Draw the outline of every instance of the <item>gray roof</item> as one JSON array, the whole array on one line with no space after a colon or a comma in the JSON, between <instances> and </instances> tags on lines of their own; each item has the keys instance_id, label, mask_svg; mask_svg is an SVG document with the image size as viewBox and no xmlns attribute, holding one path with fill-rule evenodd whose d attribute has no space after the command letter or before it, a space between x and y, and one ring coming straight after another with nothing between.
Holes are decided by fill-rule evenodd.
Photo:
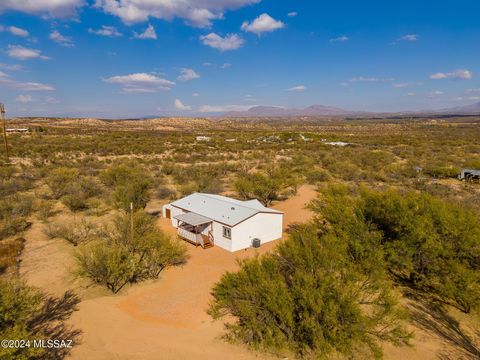
<instances>
[{"instance_id":1,"label":"gray roof","mask_svg":"<svg viewBox=\"0 0 480 360\"><path fill-rule=\"evenodd\" d=\"M171 203L172 205L190 212L198 214L206 218L231 226L233 226L260 212L279 214L284 214L280 211L265 207L257 200L242 201L218 195L199 193L195 193Z\"/></svg>"},{"instance_id":2,"label":"gray roof","mask_svg":"<svg viewBox=\"0 0 480 360\"><path fill-rule=\"evenodd\" d=\"M193 212L187 212L189 213L182 214L175 216L173 218L193 226L196 226L209 223L212 222L212 219L206 217Z\"/></svg>"}]
</instances>

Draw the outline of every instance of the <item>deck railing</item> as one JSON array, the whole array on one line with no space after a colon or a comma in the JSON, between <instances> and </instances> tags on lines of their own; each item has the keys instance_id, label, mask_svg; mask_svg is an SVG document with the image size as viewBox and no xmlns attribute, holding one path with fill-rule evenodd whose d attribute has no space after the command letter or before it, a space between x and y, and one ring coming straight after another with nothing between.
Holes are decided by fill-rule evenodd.
<instances>
[{"instance_id":1,"label":"deck railing","mask_svg":"<svg viewBox=\"0 0 480 360\"><path fill-rule=\"evenodd\" d=\"M202 234L196 234L194 233L181 228L178 228L178 232L177 232L180 237L191 242L195 244L199 244L203 246L203 239L201 235Z\"/></svg>"}]
</instances>

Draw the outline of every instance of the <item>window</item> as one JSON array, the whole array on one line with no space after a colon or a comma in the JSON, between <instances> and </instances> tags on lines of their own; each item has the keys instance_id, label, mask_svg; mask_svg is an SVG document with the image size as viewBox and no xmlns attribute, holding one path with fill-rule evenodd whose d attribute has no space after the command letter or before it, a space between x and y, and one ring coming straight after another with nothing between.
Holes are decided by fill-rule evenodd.
<instances>
[{"instance_id":1,"label":"window","mask_svg":"<svg viewBox=\"0 0 480 360\"><path fill-rule=\"evenodd\" d=\"M230 239L231 239L231 229L227 227L224 226L223 229L223 237Z\"/></svg>"}]
</instances>

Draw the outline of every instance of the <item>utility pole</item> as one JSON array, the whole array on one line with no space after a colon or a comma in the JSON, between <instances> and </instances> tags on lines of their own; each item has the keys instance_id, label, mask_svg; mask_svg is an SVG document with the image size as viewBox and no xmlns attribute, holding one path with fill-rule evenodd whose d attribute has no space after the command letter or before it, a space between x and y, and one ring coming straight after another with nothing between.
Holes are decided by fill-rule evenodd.
<instances>
[{"instance_id":1,"label":"utility pole","mask_svg":"<svg viewBox=\"0 0 480 360\"><path fill-rule=\"evenodd\" d=\"M6 162L8 165L9 161L9 153L7 136L6 127L5 112L5 108L3 103L0 103L0 116L2 120L3 128L3 132L5 151Z\"/></svg>"},{"instance_id":2,"label":"utility pole","mask_svg":"<svg viewBox=\"0 0 480 360\"><path fill-rule=\"evenodd\" d=\"M131 224L131 241L133 245L134 239L134 217L133 206L133 202L131 202L130 205Z\"/></svg>"}]
</instances>

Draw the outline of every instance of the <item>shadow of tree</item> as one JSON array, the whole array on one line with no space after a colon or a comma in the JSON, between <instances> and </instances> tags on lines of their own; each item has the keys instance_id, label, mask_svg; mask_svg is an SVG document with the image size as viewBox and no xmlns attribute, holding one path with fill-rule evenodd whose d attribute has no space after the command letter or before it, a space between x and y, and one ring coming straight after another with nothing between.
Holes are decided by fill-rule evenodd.
<instances>
[{"instance_id":1,"label":"shadow of tree","mask_svg":"<svg viewBox=\"0 0 480 360\"><path fill-rule=\"evenodd\" d=\"M441 337L442 339L455 347L455 354L442 349L438 354L438 358L443 360L458 359L480 359L480 331L476 329L472 330L472 335L466 334L460 325L458 321L448 314L444 305L423 299L416 299L409 306L411 320L415 324L426 331L433 333Z\"/></svg>"},{"instance_id":2,"label":"shadow of tree","mask_svg":"<svg viewBox=\"0 0 480 360\"><path fill-rule=\"evenodd\" d=\"M73 312L77 310L77 306L81 299L73 292L69 290L61 297L46 297L42 310L33 318L29 321L28 326L34 333L42 334L46 339L61 340L72 340L72 346L76 345L82 331L73 328L65 324L65 321L69 319ZM65 347L59 347L57 348L49 348L40 358L56 360L64 359L70 352L73 348Z\"/></svg>"}]
</instances>

